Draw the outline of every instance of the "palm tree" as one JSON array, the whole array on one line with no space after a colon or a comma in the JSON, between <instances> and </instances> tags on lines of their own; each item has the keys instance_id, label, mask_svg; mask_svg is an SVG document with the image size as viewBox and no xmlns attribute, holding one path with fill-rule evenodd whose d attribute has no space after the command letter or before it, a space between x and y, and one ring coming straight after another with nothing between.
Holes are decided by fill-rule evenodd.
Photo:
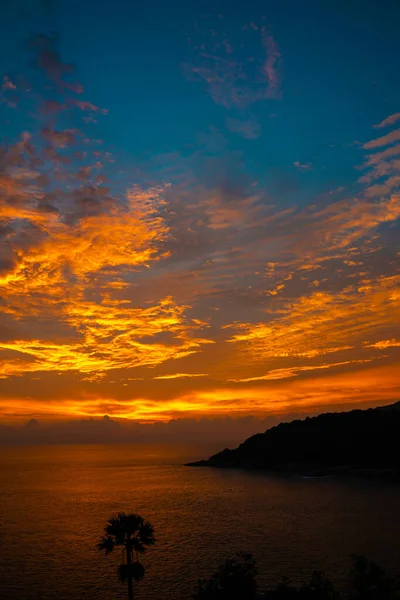
<instances>
[{"instance_id":1,"label":"palm tree","mask_svg":"<svg viewBox=\"0 0 400 600\"><path fill-rule=\"evenodd\" d=\"M121 582L127 581L128 587L128 596L129 600L133 600L133 580L138 581L143 579L145 570L143 565L139 561L139 554L144 553L148 547L155 543L154 530L153 526L139 515L133 513L127 514L123 512L115 514L109 519L104 529L104 534L100 542L97 546L99 550L105 551L106 555L114 550L116 546L122 547L123 551L123 561L118 570Z\"/></svg>"}]
</instances>

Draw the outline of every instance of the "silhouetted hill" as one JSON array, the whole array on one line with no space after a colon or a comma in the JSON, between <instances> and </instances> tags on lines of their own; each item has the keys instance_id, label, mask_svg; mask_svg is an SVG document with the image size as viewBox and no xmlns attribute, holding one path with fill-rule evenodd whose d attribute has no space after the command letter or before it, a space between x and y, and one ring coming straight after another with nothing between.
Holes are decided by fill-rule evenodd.
<instances>
[{"instance_id":1,"label":"silhouetted hill","mask_svg":"<svg viewBox=\"0 0 400 600\"><path fill-rule=\"evenodd\" d=\"M400 452L399 448L400 430L400 402L388 406L365 410L354 410L349 412L327 413L314 417L280 424L262 433L252 436L235 449L226 449L206 460L188 464L190 466L206 466L224 468L264 469L275 471L295 472L317 476L333 474L343 474L384 475L397 477L400 473Z\"/></svg>"}]
</instances>

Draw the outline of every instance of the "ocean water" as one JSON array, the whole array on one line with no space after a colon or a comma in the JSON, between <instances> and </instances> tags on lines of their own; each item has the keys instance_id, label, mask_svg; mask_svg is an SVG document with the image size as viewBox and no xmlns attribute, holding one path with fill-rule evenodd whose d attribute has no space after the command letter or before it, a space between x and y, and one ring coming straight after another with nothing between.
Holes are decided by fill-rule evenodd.
<instances>
[{"instance_id":1,"label":"ocean water","mask_svg":"<svg viewBox=\"0 0 400 600\"><path fill-rule=\"evenodd\" d=\"M336 481L332 479L302 479L298 477L277 477L234 470L199 469L184 467L183 462L207 456L218 448L171 446L128 445L101 446L94 445L0 449L0 600L117 600L126 598L126 588L118 582L116 570L121 558L119 551L106 557L95 548L108 517L115 511L137 511L154 524L158 543L142 558L147 574L136 590L135 597L141 600L188 600L198 578L210 575L219 563L239 549L253 552L259 563L261 584L265 586L287 576L297 583L316 569L324 569L338 584L343 583L344 572L350 565L349 556L353 553L363 553L392 571L400 573L400 485L360 481Z\"/></svg>"}]
</instances>

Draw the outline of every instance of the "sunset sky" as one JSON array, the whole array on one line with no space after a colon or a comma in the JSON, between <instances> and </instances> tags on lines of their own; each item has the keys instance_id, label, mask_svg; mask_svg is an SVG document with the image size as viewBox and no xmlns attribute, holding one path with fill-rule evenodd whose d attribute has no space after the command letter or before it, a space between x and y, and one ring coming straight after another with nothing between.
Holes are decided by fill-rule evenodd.
<instances>
[{"instance_id":1,"label":"sunset sky","mask_svg":"<svg viewBox=\"0 0 400 600\"><path fill-rule=\"evenodd\" d=\"M0 422L5 424L104 417L152 422L179 418L256 417L316 412L391 403L400 400L400 67L399 3L331 0L211 1L9 1L2 4L0 46Z\"/></svg>"}]
</instances>

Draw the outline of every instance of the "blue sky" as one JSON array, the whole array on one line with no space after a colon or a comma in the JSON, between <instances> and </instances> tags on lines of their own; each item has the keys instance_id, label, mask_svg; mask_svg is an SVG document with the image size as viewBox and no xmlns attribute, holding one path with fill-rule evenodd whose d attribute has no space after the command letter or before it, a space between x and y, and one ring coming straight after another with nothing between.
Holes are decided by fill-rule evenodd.
<instances>
[{"instance_id":1,"label":"blue sky","mask_svg":"<svg viewBox=\"0 0 400 600\"><path fill-rule=\"evenodd\" d=\"M80 2L14 2L3 11L8 18L2 18L3 70L22 69L27 58L22 48L29 36L44 30L59 35L61 54L75 66L78 79L84 82L85 94L96 104L109 110L108 116L97 125L96 134L121 153L121 159L141 165L151 155L177 152L185 156L199 148L201 136L211 128L227 141L218 154L239 156L247 171L258 180L269 181L284 176L293 179L293 184L314 191L326 191L338 181L343 185L352 180L354 163L358 158L353 142L367 140L372 125L395 111L400 91L400 83L395 71L400 59L400 47L396 33L400 10L397 2L250 2L242 3L220 2L126 2L120 0L114 3ZM200 44L210 48L217 42L226 41L232 44L237 60L264 60L265 54L258 31L242 31L251 23L264 28L274 40L281 56L278 67L280 83L276 97L257 101L242 109L228 108L214 103L204 82L187 76L188 69L199 64ZM247 140L228 130L226 123L228 118L245 120L252 117L258 124L260 132L256 139ZM292 167L295 161L315 164L314 172L299 180Z\"/></svg>"}]
</instances>

